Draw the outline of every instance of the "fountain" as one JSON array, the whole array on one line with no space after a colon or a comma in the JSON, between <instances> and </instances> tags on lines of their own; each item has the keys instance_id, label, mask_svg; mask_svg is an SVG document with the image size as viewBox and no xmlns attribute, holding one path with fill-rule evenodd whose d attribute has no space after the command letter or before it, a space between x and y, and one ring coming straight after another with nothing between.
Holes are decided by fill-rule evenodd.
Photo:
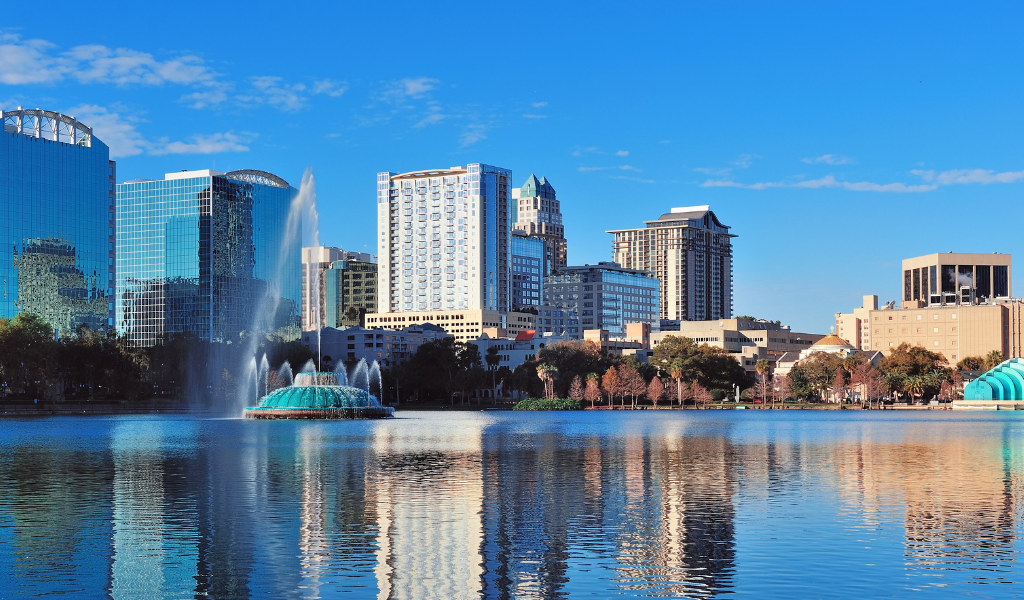
<instances>
[{"instance_id":1,"label":"fountain","mask_svg":"<svg viewBox=\"0 0 1024 600\"><path fill-rule=\"evenodd\" d=\"M254 419L357 419L394 417L394 408L382 406L377 397L369 392L370 373L376 373L378 389L380 389L379 366L376 360L369 369L364 361L360 361L352 375L354 384L361 377L366 383L365 388L342 385L341 381L345 376L342 366L340 372L322 372L314 370L304 370L297 374L293 385L280 388L264 396L257 407L245 408L244 417Z\"/></svg>"},{"instance_id":2,"label":"fountain","mask_svg":"<svg viewBox=\"0 0 1024 600\"><path fill-rule=\"evenodd\" d=\"M352 373L351 381L355 384L362 383L360 387L348 386L349 378L340 360L334 372L320 371L317 365L321 362L320 343L320 318L319 295L311 290L310 297L314 299L312 319L317 331L317 345L316 362L310 358L292 379L292 370L287 362L279 367L275 383L283 386L271 391L269 387L269 364L265 353L258 364L253 356L250 368L254 375L258 406L244 408L244 418L257 419L353 419L394 417L394 409L382 405L370 391L371 373L376 378L378 393L380 393L380 370L377 360L370 366L362 359ZM311 172L306 171L299 192L293 200L286 225L286 241L303 234L302 229L309 227L312 247L319 246L318 221L315 188ZM273 314L279 300L272 294L268 305L261 306L256 315ZM252 331L259 332L266 331L268 323L257 315ZM285 266L282 254L277 266L278 280ZM250 342L253 354L258 335L251 335ZM242 391L242 397L247 398L248 394Z\"/></svg>"}]
</instances>

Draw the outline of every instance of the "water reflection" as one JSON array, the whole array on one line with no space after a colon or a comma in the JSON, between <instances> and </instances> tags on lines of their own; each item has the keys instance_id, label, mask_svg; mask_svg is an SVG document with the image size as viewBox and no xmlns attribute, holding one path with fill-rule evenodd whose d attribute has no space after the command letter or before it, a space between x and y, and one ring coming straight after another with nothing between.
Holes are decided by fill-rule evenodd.
<instances>
[{"instance_id":1,"label":"water reflection","mask_svg":"<svg viewBox=\"0 0 1024 600\"><path fill-rule=\"evenodd\" d=\"M418 414L380 423L305 423L133 418L4 421L0 436L0 569L8 576L3 595L68 594L112 597L325 598L343 595L381 598L557 598L572 596L712 597L737 593L784 597L801 592L821 597L906 594L942 595L978 590L977 584L1020 582L1022 472L1020 440L1024 422L1011 415L864 416L693 414L594 415ZM1011 594L1014 586L986 586L983 595Z\"/></svg>"}]
</instances>

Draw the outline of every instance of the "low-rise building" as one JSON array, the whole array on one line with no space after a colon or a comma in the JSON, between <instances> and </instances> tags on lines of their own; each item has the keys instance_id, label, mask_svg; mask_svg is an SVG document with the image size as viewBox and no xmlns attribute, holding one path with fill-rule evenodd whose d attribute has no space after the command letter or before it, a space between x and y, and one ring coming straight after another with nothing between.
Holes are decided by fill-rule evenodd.
<instances>
[{"instance_id":1,"label":"low-rise building","mask_svg":"<svg viewBox=\"0 0 1024 600\"><path fill-rule=\"evenodd\" d=\"M436 311L381 313L367 314L365 319L366 327L371 328L400 329L411 325L429 323L439 326L458 341L468 341L478 339L485 328L501 328L514 335L523 330L535 330L536 316L530 313L513 312L503 313L491 310L449 310L445 311Z\"/></svg>"},{"instance_id":2,"label":"low-rise building","mask_svg":"<svg viewBox=\"0 0 1024 600\"><path fill-rule=\"evenodd\" d=\"M779 357L788 352L801 352L826 336L821 334L794 332L789 326L770 321L733 318L709 321L681 321L679 331L657 332L651 334L651 348L655 349L667 336L686 337L697 343L722 348L735 358L748 372L754 373L757 361L764 358L773 365Z\"/></svg>"},{"instance_id":3,"label":"low-rise building","mask_svg":"<svg viewBox=\"0 0 1024 600\"><path fill-rule=\"evenodd\" d=\"M534 359L540 351L546 347L559 342L570 341L571 339L564 336L543 335L533 330L524 330L513 336L505 337L502 330L486 332L478 339L467 342L477 346L482 357L486 358L488 350L492 347L498 348L499 363L496 368L507 367L513 370L525 362ZM484 368L488 367L484 362Z\"/></svg>"},{"instance_id":4,"label":"low-rise building","mask_svg":"<svg viewBox=\"0 0 1024 600\"><path fill-rule=\"evenodd\" d=\"M301 339L303 345L315 352L319 351L323 362L337 364L339 360L346 363L358 362L361 358L369 362L376 360L385 367L405 361L412 357L423 344L451 336L441 328L428 323L405 327L400 329L367 329L359 326L340 329L329 327L321 329L319 339L316 331L303 332Z\"/></svg>"}]
</instances>

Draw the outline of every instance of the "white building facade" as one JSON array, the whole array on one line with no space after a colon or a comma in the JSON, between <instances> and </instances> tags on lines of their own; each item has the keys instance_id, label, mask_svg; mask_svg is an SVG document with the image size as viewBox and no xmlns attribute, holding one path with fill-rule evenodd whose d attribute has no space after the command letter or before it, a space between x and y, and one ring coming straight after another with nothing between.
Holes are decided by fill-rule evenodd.
<instances>
[{"instance_id":1,"label":"white building facade","mask_svg":"<svg viewBox=\"0 0 1024 600\"><path fill-rule=\"evenodd\" d=\"M378 227L378 312L389 313L453 310L489 310L507 312L510 307L510 221L509 204L510 170L476 163L447 169L401 173L381 172L377 178Z\"/></svg>"}]
</instances>

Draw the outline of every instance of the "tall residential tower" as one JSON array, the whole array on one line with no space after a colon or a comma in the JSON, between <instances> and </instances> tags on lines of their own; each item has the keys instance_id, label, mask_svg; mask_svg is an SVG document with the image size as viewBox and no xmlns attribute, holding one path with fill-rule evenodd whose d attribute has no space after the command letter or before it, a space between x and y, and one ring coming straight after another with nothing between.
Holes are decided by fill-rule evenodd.
<instances>
[{"instance_id":1,"label":"tall residential tower","mask_svg":"<svg viewBox=\"0 0 1024 600\"><path fill-rule=\"evenodd\" d=\"M731 318L733 287L731 238L737 237L729 232L729 227L722 224L708 205L674 208L656 220L645 222L646 228L613 230L613 261L625 268L641 270L661 280L661 319L694 321Z\"/></svg>"},{"instance_id":2,"label":"tall residential tower","mask_svg":"<svg viewBox=\"0 0 1024 600\"><path fill-rule=\"evenodd\" d=\"M509 193L511 170L475 163L464 167L403 173L379 172L377 180L378 224L378 311L382 313L465 310L484 310L507 312L510 307L510 250Z\"/></svg>"}]
</instances>

